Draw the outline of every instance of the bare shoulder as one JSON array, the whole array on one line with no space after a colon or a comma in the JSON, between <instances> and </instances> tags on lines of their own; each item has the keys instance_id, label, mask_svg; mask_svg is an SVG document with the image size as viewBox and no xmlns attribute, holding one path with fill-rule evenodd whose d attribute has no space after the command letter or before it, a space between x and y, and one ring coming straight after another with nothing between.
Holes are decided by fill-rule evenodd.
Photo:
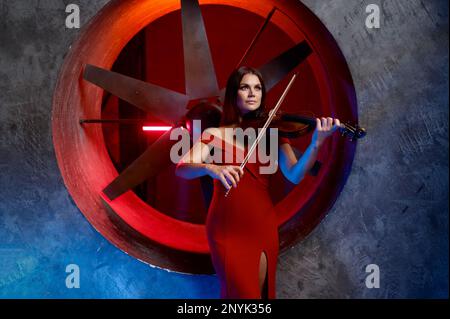
<instances>
[{"instance_id":1,"label":"bare shoulder","mask_svg":"<svg viewBox=\"0 0 450 319\"><path fill-rule=\"evenodd\" d=\"M233 138L233 136L229 136L229 134L226 134L226 129L232 129L235 127L231 126L224 126L220 127L213 127L209 128L204 131L207 135L214 136L214 137L232 144L234 143Z\"/></svg>"},{"instance_id":2,"label":"bare shoulder","mask_svg":"<svg viewBox=\"0 0 450 319\"><path fill-rule=\"evenodd\" d=\"M221 137L223 130L219 127L212 127L205 129L204 133L216 136Z\"/></svg>"},{"instance_id":3,"label":"bare shoulder","mask_svg":"<svg viewBox=\"0 0 450 319\"><path fill-rule=\"evenodd\" d=\"M212 127L205 129L204 133L216 136L220 138L223 138L225 135L225 130L231 128L235 128L232 126L224 126L220 127Z\"/></svg>"},{"instance_id":4,"label":"bare shoulder","mask_svg":"<svg viewBox=\"0 0 450 319\"><path fill-rule=\"evenodd\" d=\"M205 141L213 139L214 140L221 140L223 136L223 133L221 129L217 127L211 127L206 129L205 129L202 134L202 138L201 139L204 144L209 144L209 142L207 143Z\"/></svg>"}]
</instances>

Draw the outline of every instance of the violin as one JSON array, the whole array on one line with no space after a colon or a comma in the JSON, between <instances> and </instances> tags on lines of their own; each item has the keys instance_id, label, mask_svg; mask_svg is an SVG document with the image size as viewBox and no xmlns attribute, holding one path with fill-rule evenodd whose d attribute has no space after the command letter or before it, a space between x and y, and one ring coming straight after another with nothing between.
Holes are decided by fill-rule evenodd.
<instances>
[{"instance_id":1,"label":"violin","mask_svg":"<svg viewBox=\"0 0 450 319\"><path fill-rule=\"evenodd\" d=\"M314 130L316 126L316 116L308 116L299 114L287 113L279 110L274 116L268 128L277 128L280 136L288 138L296 138L304 135ZM257 128L262 127L267 120L270 112L263 112L259 113L249 112L250 113L245 115L241 123L241 127L244 129L250 127L257 129ZM348 123L341 123L339 130L342 136L348 137L351 141L362 138L366 135L366 130L358 125L352 125Z\"/></svg>"},{"instance_id":2,"label":"violin","mask_svg":"<svg viewBox=\"0 0 450 319\"><path fill-rule=\"evenodd\" d=\"M298 74L295 73L274 108L267 113L255 111L250 112L245 115L240 125L244 128L250 126L257 129L261 128L256 139L253 143L240 166L241 169L243 169L256 147L268 128L277 128L279 131L281 136L299 136L308 132L315 128L316 124L316 118L284 113L277 113L280 107ZM365 134L365 130L357 126L353 126L346 123L340 125L341 134L349 136L352 141L357 138L362 138ZM231 189L230 187L225 194L225 197L227 197Z\"/></svg>"}]
</instances>

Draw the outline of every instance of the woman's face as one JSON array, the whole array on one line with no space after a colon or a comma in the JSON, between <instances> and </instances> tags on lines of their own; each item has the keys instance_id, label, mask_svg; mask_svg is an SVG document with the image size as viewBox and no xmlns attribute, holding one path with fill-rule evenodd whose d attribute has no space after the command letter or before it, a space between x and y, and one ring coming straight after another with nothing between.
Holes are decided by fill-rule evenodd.
<instances>
[{"instance_id":1,"label":"woman's face","mask_svg":"<svg viewBox=\"0 0 450 319\"><path fill-rule=\"evenodd\" d=\"M262 94L262 86L259 80L258 76L250 73L244 75L241 81L238 89L237 100L237 105L242 115L255 110L259 108L261 104Z\"/></svg>"}]
</instances>

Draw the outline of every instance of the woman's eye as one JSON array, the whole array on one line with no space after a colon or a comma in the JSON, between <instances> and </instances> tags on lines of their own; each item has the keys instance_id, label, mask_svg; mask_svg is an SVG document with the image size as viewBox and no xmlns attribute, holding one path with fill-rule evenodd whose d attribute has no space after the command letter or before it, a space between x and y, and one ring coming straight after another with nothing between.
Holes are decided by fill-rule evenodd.
<instances>
[{"instance_id":1,"label":"woman's eye","mask_svg":"<svg viewBox=\"0 0 450 319\"><path fill-rule=\"evenodd\" d=\"M239 88L239 89L244 91L249 89L249 87L250 86L246 85ZM257 86L252 89L255 91L261 91L262 89L262 87L258 86Z\"/></svg>"}]
</instances>

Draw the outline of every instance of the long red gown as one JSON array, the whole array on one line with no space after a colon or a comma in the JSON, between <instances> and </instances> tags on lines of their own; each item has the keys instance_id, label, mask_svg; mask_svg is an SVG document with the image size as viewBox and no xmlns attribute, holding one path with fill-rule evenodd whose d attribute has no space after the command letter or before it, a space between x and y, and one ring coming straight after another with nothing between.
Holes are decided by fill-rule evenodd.
<instances>
[{"instance_id":1,"label":"long red gown","mask_svg":"<svg viewBox=\"0 0 450 319\"><path fill-rule=\"evenodd\" d=\"M261 164L257 163L247 163L244 169L244 174L236 188L232 188L227 197L225 197L226 190L220 181L215 178L213 197L208 212L206 223L207 235L212 261L221 284L221 298L241 299L261 299L261 294L259 282L259 266L261 253L265 253L267 260L267 271L266 275L267 297L271 299L275 299L275 277L279 247L278 228L276 214L269 192L269 175L259 173L259 168ZM279 146L283 143L289 143L289 139L279 138Z\"/></svg>"}]
</instances>

